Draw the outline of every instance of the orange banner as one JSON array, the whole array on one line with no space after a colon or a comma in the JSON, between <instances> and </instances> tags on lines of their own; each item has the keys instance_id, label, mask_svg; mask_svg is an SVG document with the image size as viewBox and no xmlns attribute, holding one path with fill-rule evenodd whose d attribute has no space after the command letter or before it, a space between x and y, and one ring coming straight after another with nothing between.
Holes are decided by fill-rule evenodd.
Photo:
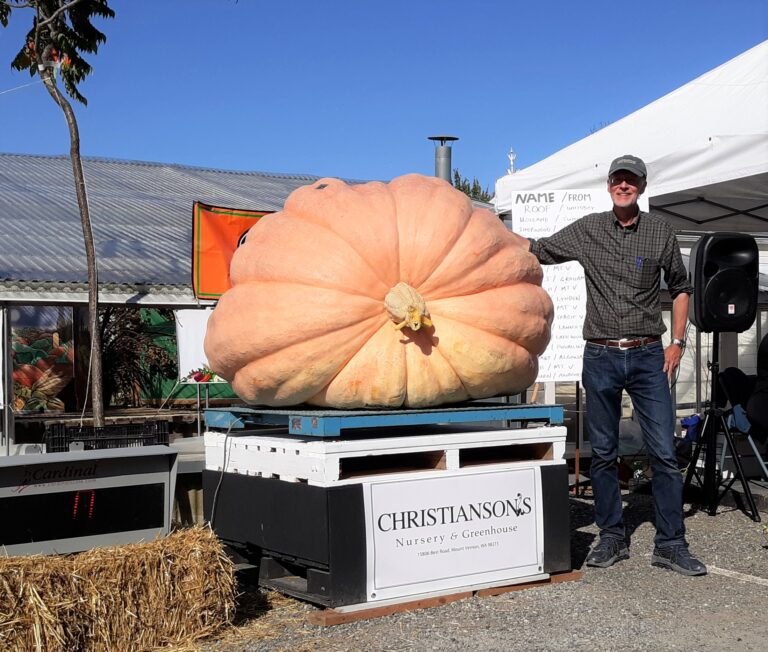
<instances>
[{"instance_id":1,"label":"orange banner","mask_svg":"<svg viewBox=\"0 0 768 652\"><path fill-rule=\"evenodd\" d=\"M239 245L244 241L246 233L263 216L272 211L255 211L216 207L207 205L200 202L193 202L193 251L192 280L195 297L203 299L218 299L231 285L229 271L231 258Z\"/></svg>"}]
</instances>

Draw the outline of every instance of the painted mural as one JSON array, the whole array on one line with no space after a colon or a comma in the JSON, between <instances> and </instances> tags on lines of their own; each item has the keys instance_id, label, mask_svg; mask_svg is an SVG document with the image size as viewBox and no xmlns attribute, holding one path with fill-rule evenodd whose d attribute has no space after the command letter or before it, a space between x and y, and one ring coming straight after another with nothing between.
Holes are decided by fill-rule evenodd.
<instances>
[{"instance_id":1,"label":"painted mural","mask_svg":"<svg viewBox=\"0 0 768 652\"><path fill-rule=\"evenodd\" d=\"M13 390L13 410L18 413L39 412L64 412L65 404L62 395L72 382L74 374L73 317L71 307L46 307L27 306L12 308L10 312Z\"/></svg>"}]
</instances>

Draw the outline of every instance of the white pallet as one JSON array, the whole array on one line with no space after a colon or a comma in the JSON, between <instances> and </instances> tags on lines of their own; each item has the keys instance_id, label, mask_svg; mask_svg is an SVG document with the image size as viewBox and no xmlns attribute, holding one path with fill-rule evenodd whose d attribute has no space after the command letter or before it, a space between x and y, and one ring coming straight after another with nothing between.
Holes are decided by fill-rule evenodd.
<instances>
[{"instance_id":1,"label":"white pallet","mask_svg":"<svg viewBox=\"0 0 768 652\"><path fill-rule=\"evenodd\" d=\"M391 437L383 436L361 439L336 439L299 437L259 431L247 431L240 434L205 432L206 469L273 478L322 486L358 483L374 475L408 473L410 478L415 473L431 475L448 471L476 470L479 466L498 469L547 464L564 463L566 428L560 425L521 429L486 430L474 426L460 426L443 433Z\"/></svg>"}]
</instances>

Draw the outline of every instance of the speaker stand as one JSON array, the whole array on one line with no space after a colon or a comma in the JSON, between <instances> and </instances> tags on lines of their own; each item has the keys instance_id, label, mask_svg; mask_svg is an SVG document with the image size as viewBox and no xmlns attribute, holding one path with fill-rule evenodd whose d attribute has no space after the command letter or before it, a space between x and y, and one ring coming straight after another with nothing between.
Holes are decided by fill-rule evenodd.
<instances>
[{"instance_id":1,"label":"speaker stand","mask_svg":"<svg viewBox=\"0 0 768 652\"><path fill-rule=\"evenodd\" d=\"M740 480L749 511L748 516L755 522L761 521L750 487L743 471L739 454L724 415L724 410L718 407L719 344L719 331L713 331L712 361L707 364L710 371L710 400L705 410L705 417L702 429L692 455L686 475L684 486L684 494L688 491L694 473L702 489L703 498L702 503L707 509L709 514L715 516L718 505L727 492L731 489L736 479ZM735 470L734 476L718 496L718 490L722 480L718 475L716 455L716 446L718 429L722 432L731 451ZM703 444L706 444L703 484L695 468ZM718 474L722 476L722 468Z\"/></svg>"}]
</instances>

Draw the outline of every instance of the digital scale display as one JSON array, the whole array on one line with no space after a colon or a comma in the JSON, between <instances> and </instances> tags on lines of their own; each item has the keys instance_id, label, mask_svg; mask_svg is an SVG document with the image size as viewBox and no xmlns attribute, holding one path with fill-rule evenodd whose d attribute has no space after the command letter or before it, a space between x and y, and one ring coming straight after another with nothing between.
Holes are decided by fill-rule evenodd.
<instances>
[{"instance_id":1,"label":"digital scale display","mask_svg":"<svg viewBox=\"0 0 768 652\"><path fill-rule=\"evenodd\" d=\"M169 532L173 506L177 467L177 451L166 445L25 455L4 458L0 457L0 550L9 555L51 554L77 552L97 547L152 540Z\"/></svg>"},{"instance_id":2,"label":"digital scale display","mask_svg":"<svg viewBox=\"0 0 768 652\"><path fill-rule=\"evenodd\" d=\"M0 498L0 513L5 524L0 530L0 545L5 546L57 539L107 534L120 531L144 530L163 527L165 487L161 482L155 484L101 488Z\"/></svg>"}]
</instances>

